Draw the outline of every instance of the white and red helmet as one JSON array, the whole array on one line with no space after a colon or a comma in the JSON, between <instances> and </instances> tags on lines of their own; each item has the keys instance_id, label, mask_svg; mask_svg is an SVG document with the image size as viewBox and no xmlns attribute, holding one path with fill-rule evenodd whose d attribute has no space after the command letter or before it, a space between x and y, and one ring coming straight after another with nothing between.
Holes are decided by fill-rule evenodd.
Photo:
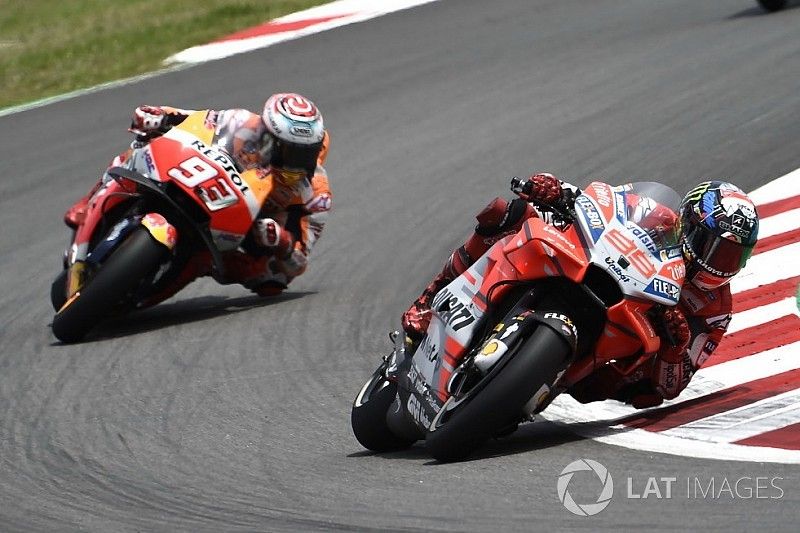
<instances>
[{"instance_id":1,"label":"white and red helmet","mask_svg":"<svg viewBox=\"0 0 800 533\"><path fill-rule=\"evenodd\" d=\"M315 104L303 96L295 93L279 93L271 96L265 103L262 118L272 142L269 165L287 180L293 180L313 175L322 146L325 133L323 119Z\"/></svg>"}]
</instances>

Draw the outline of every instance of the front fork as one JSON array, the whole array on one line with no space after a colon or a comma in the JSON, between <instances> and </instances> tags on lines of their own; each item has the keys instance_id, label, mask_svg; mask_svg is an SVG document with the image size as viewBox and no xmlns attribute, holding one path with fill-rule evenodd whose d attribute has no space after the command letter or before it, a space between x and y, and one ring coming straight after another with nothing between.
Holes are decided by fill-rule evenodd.
<instances>
[{"instance_id":1,"label":"front fork","mask_svg":"<svg viewBox=\"0 0 800 533\"><path fill-rule=\"evenodd\" d=\"M567 368L574 358L576 353L578 337L578 331L572 319L562 313L547 310L537 311L533 292L530 292L500 321L476 351L474 356L463 363L453 374L447 386L448 393L452 397L458 396L458 392L469 380L471 374L479 378L484 377L493 372L509 351L514 351L531 336L536 329L542 327L548 328L558 335L569 348L570 358L564 370L557 375L554 381L536 392L525 407L525 415L542 410L560 391L559 383Z\"/></svg>"},{"instance_id":2,"label":"front fork","mask_svg":"<svg viewBox=\"0 0 800 533\"><path fill-rule=\"evenodd\" d=\"M105 239L98 244L90 253L88 249L88 242L79 244L75 240L76 234L69 249L65 254L65 262L67 270L66 289L66 295L67 299L74 297L86 283L88 275L92 268L100 265L117 247L129 235L138 227L143 227L150 233L151 237L172 251L177 243L178 233L176 228L166 220L164 216L155 212L143 215L125 219L117 223Z\"/></svg>"}]
</instances>

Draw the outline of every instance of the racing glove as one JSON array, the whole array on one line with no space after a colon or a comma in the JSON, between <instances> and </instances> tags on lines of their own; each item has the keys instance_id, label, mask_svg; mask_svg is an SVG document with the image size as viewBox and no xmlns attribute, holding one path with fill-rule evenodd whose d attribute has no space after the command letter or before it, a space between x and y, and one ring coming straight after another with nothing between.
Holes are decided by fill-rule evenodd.
<instances>
[{"instance_id":1,"label":"racing glove","mask_svg":"<svg viewBox=\"0 0 800 533\"><path fill-rule=\"evenodd\" d=\"M134 110L129 131L141 137L148 137L161 132L166 123L166 115L160 107L145 105L138 107Z\"/></svg>"},{"instance_id":2,"label":"racing glove","mask_svg":"<svg viewBox=\"0 0 800 533\"><path fill-rule=\"evenodd\" d=\"M282 272L290 278L296 277L304 272L307 266L307 255L295 245L294 238L290 232L280 226L278 222L270 218L263 218L255 221L253 228L254 239L260 245L273 251L275 258L273 264L276 271Z\"/></svg>"},{"instance_id":3,"label":"racing glove","mask_svg":"<svg viewBox=\"0 0 800 533\"><path fill-rule=\"evenodd\" d=\"M278 222L271 218L263 218L255 220L252 231L254 239L259 245L269 249L278 257L282 259L290 255L294 248L294 239L291 233L280 226Z\"/></svg>"},{"instance_id":4,"label":"racing glove","mask_svg":"<svg viewBox=\"0 0 800 533\"><path fill-rule=\"evenodd\" d=\"M547 205L553 204L560 200L562 192L561 181L556 178L551 174L547 173L539 173L531 175L523 185L521 191L517 194L526 201L540 203Z\"/></svg>"}]
</instances>

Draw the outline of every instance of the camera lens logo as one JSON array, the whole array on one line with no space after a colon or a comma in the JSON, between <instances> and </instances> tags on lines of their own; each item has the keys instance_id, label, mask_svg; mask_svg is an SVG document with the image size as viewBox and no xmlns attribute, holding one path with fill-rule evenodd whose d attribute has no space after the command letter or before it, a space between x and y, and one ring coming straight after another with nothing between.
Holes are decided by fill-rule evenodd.
<instances>
[{"instance_id":1,"label":"camera lens logo","mask_svg":"<svg viewBox=\"0 0 800 533\"><path fill-rule=\"evenodd\" d=\"M606 508L612 499L613 493L613 481L611 476L606 467L596 461L589 459L580 459L571 463L564 468L559 476L557 483L557 490L559 498L564 507L572 513L579 516L592 516L598 514ZM595 473L602 484L602 489L595 503L583 504L576 503L568 491L568 486L574 474L580 471L592 471Z\"/></svg>"}]
</instances>

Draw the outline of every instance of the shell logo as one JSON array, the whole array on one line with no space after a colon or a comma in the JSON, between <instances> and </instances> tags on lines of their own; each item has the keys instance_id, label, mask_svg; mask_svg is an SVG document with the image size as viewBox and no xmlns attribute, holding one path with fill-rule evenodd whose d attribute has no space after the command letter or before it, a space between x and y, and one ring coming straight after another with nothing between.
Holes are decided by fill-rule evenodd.
<instances>
[{"instance_id":1,"label":"shell logo","mask_svg":"<svg viewBox=\"0 0 800 533\"><path fill-rule=\"evenodd\" d=\"M499 346L497 342L493 340L493 341L489 342L482 350L479 355L489 355L493 354L497 351Z\"/></svg>"}]
</instances>

